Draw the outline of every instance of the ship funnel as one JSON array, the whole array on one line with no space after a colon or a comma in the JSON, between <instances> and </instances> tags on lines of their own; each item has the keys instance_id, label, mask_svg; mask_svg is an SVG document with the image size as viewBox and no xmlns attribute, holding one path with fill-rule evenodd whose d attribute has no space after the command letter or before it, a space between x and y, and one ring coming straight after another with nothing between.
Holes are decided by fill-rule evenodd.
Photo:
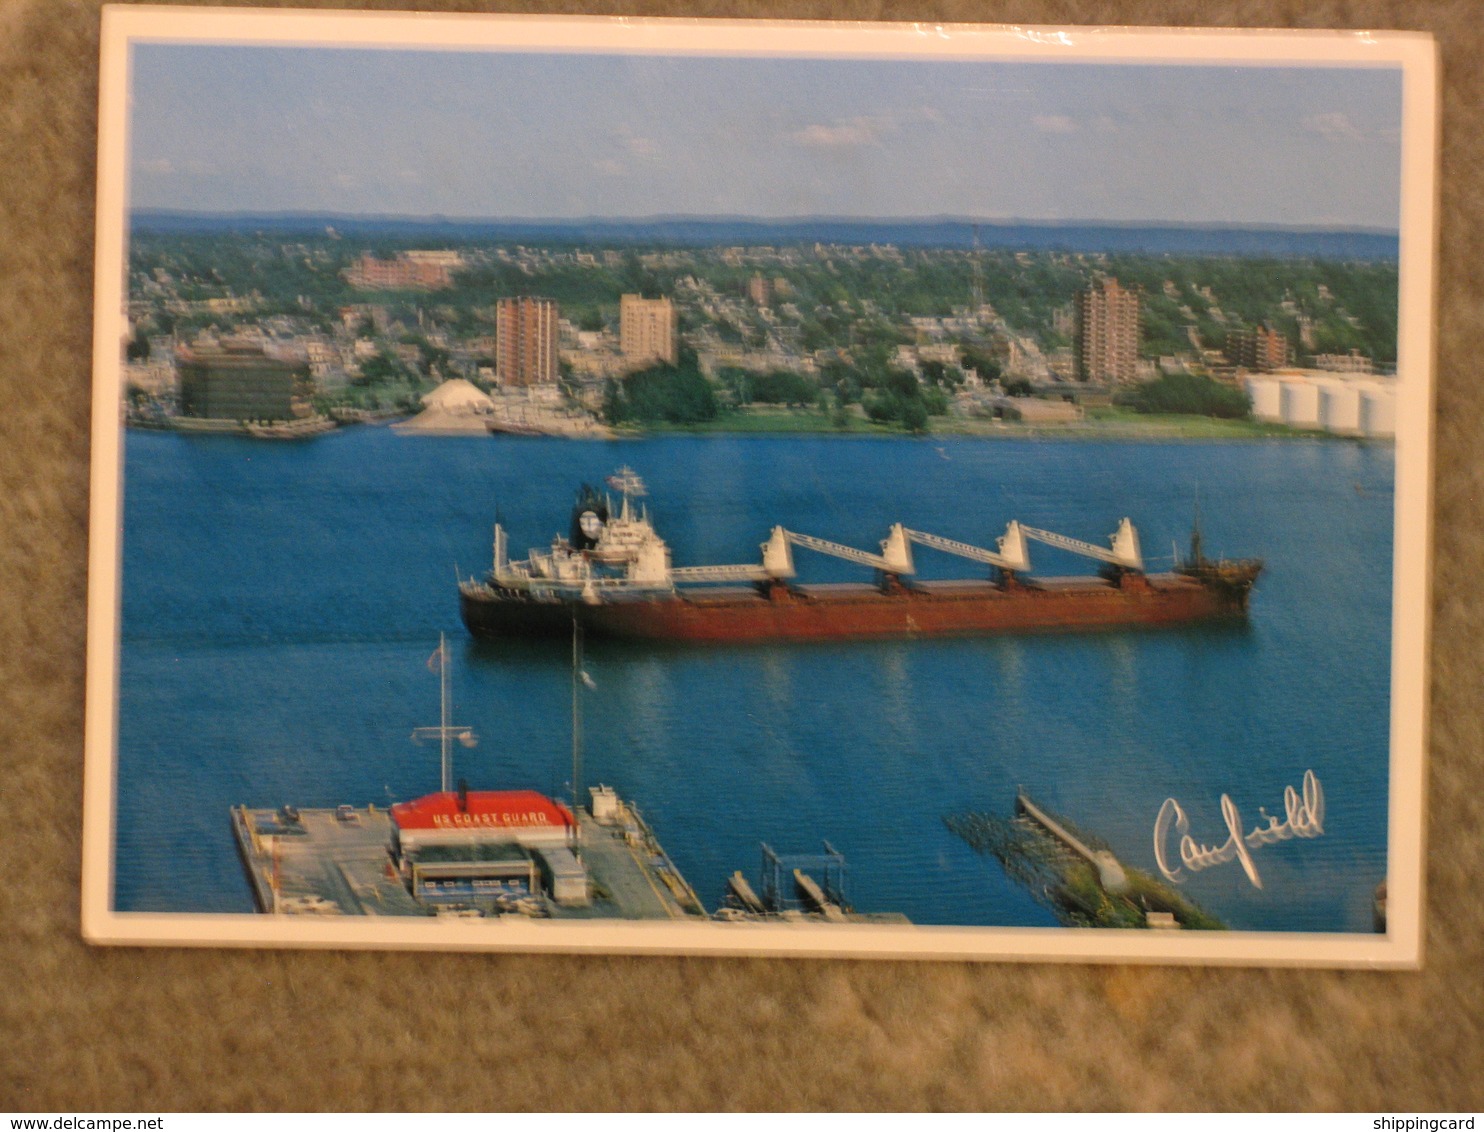
<instances>
[{"instance_id":1,"label":"ship funnel","mask_svg":"<svg viewBox=\"0 0 1484 1132\"><path fill-rule=\"evenodd\" d=\"M1027 541L1018 521L1012 520L1007 525L1005 535L997 539L997 546L1003 561L1001 568L1019 572L1028 572L1032 569L1029 557Z\"/></svg>"},{"instance_id":2,"label":"ship funnel","mask_svg":"<svg viewBox=\"0 0 1484 1132\"><path fill-rule=\"evenodd\" d=\"M901 523L895 523L890 529L888 538L881 543L882 555L888 573L900 576L912 576L915 571L910 544Z\"/></svg>"},{"instance_id":3,"label":"ship funnel","mask_svg":"<svg viewBox=\"0 0 1484 1132\"><path fill-rule=\"evenodd\" d=\"M1130 520L1126 517L1121 520L1117 531L1112 538L1112 549L1118 565L1137 571L1142 572L1144 568L1137 532Z\"/></svg>"},{"instance_id":4,"label":"ship funnel","mask_svg":"<svg viewBox=\"0 0 1484 1132\"><path fill-rule=\"evenodd\" d=\"M771 532L769 540L761 546L763 559L763 570L773 579L789 579L795 576L791 545L787 537L787 532L780 526L775 526Z\"/></svg>"}]
</instances>

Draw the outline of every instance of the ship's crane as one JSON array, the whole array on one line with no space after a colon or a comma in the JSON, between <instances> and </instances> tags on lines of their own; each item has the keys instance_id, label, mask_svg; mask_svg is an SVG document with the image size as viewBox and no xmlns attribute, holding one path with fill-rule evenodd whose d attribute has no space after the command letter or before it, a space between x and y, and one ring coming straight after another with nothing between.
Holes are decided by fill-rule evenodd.
<instances>
[{"instance_id":1,"label":"ship's crane","mask_svg":"<svg viewBox=\"0 0 1484 1132\"><path fill-rule=\"evenodd\" d=\"M894 532L899 531L908 540L946 553L995 566L1003 570L1014 572L1030 571L1031 567L1023 529L1017 521L1012 520L1007 526L1005 535L997 539L998 553L987 549L940 536L905 528L898 524L893 527Z\"/></svg>"},{"instance_id":2,"label":"ship's crane","mask_svg":"<svg viewBox=\"0 0 1484 1132\"><path fill-rule=\"evenodd\" d=\"M1111 537L1111 550L1055 533L1021 525L1020 532L1026 537L1049 545L1133 571L1142 573L1144 568L1137 532L1130 520L1126 517L1121 520L1117 530Z\"/></svg>"},{"instance_id":3,"label":"ship's crane","mask_svg":"<svg viewBox=\"0 0 1484 1132\"><path fill-rule=\"evenodd\" d=\"M901 525L896 523L887 539L882 542L882 554L876 555L856 548L788 530L780 526L774 527L767 543L763 544L763 568L769 578L780 580L795 577L791 548L795 545L870 567L892 576L912 576L915 572L909 542Z\"/></svg>"},{"instance_id":4,"label":"ship's crane","mask_svg":"<svg viewBox=\"0 0 1484 1132\"><path fill-rule=\"evenodd\" d=\"M893 524L879 554L775 526L762 549L762 565L722 565L672 568L670 579L675 583L784 581L796 576L791 548L798 546L865 566L898 578L916 574L911 548L914 543L1015 573L1031 571L1027 540L1032 539L1139 573L1144 569L1137 533L1131 522L1125 518L1112 538L1111 550L1049 531L1025 526L1013 520L1007 526L1005 534L996 540L997 551Z\"/></svg>"}]
</instances>

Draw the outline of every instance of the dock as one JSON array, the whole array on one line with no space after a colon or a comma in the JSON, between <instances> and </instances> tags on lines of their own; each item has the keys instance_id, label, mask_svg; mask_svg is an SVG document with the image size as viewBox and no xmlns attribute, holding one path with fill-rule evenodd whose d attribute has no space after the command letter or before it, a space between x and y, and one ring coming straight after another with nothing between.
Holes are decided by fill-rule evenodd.
<instances>
[{"instance_id":1,"label":"dock","mask_svg":"<svg viewBox=\"0 0 1484 1132\"><path fill-rule=\"evenodd\" d=\"M616 799L615 809L601 821L578 809L578 854L587 871L588 900L584 903L557 901L537 883L480 879L439 900L415 900L390 854L393 826L389 811L375 806L314 809L232 807L230 816L233 832L258 911L279 915L424 916L453 914L472 917L523 916L562 919L684 920L706 917L705 909L636 809Z\"/></svg>"},{"instance_id":2,"label":"dock","mask_svg":"<svg viewBox=\"0 0 1484 1132\"><path fill-rule=\"evenodd\" d=\"M765 842L760 845L762 855L761 892L750 883L739 869L727 879L725 902L715 915L717 919L732 922L809 922L833 924L906 924L910 922L904 914L893 912L859 912L850 905L845 894L845 856L825 841L822 853L781 855ZM813 869L822 878L818 881L806 869Z\"/></svg>"},{"instance_id":3,"label":"dock","mask_svg":"<svg viewBox=\"0 0 1484 1132\"><path fill-rule=\"evenodd\" d=\"M641 811L607 786L592 787L592 808L560 811L576 819L567 841L523 844L504 836L445 840L411 849L407 805L390 809L374 805L308 809L231 807L231 827L257 909L264 914L310 916L455 916L461 918L529 917L568 920L695 921L713 917L663 848ZM781 856L763 844L764 869L761 893L738 872L729 877L727 900L713 918L728 921L904 924L910 921L900 913L859 913L845 899L844 857L826 842L822 854Z\"/></svg>"},{"instance_id":4,"label":"dock","mask_svg":"<svg viewBox=\"0 0 1484 1132\"><path fill-rule=\"evenodd\" d=\"M232 828L259 911L277 914L358 915L412 915L427 914L411 897L392 867L387 852L392 826L387 812L373 807L352 811L349 818L332 809L307 809L299 812L297 821L290 820L284 811L232 807Z\"/></svg>"},{"instance_id":5,"label":"dock","mask_svg":"<svg viewBox=\"0 0 1484 1132\"><path fill-rule=\"evenodd\" d=\"M1095 870L1100 886L1110 895L1122 895L1128 891L1129 883L1124 869L1111 852L1106 850L1093 850L1032 802L1023 792L1017 795L1017 808L1047 831L1052 837L1083 859Z\"/></svg>"},{"instance_id":6,"label":"dock","mask_svg":"<svg viewBox=\"0 0 1484 1132\"><path fill-rule=\"evenodd\" d=\"M1224 927L1221 921L1145 871L1120 863L1109 847L1090 834L1076 829L1067 818L1055 816L1019 791L1011 819L976 811L945 816L945 826L977 852L996 858L1009 878L1023 885L1035 899L1047 906L1064 925L1077 927L1218 930Z\"/></svg>"},{"instance_id":7,"label":"dock","mask_svg":"<svg viewBox=\"0 0 1484 1132\"><path fill-rule=\"evenodd\" d=\"M707 913L698 896L670 859L637 807L608 792L613 801L611 811L597 801L599 791L593 792L598 816L579 810L583 857L593 879L594 897L587 908L563 910L570 917L656 920L704 917Z\"/></svg>"}]
</instances>

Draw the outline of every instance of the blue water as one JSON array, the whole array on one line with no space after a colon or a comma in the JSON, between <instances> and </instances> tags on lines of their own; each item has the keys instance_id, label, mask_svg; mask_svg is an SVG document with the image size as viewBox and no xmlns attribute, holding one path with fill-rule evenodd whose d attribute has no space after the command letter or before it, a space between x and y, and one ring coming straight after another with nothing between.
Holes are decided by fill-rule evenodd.
<instances>
[{"instance_id":1,"label":"blue water","mask_svg":"<svg viewBox=\"0 0 1484 1132\"><path fill-rule=\"evenodd\" d=\"M249 911L252 903L227 827L228 806L381 804L437 789L438 750L410 742L412 728L437 722L438 683L424 663L444 631L453 645L455 722L474 726L483 741L458 755L457 773L476 786L565 792L571 773L569 650L565 642L474 643L459 625L454 575L486 569L497 509L519 553L565 529L573 488L629 463L647 479L653 518L681 564L752 561L773 524L872 549L893 521L986 546L1010 518L1101 543L1124 514L1135 520L1152 569L1188 531L1198 489L1208 552L1266 558L1247 625L1085 635L729 648L644 647L590 640L585 664L596 686L583 694L585 781L609 783L641 806L682 872L712 905L733 869L757 876L760 840L783 852L814 852L825 838L848 857L850 897L861 910L896 910L923 924L1044 925L1053 917L943 826L944 815L973 808L1008 815L1017 786L1109 842L1123 861L1153 871L1152 824L1163 799L1178 798L1202 841L1225 841L1218 798L1229 792L1250 826L1311 768L1324 784L1325 836L1259 849L1260 891L1231 863L1190 877L1184 891L1235 928L1366 932L1386 849L1393 450L1346 442L1140 443L822 438L660 438L609 443L404 437L364 427L297 444L134 432L127 434L115 903L120 910ZM864 579L856 566L798 552L803 580ZM1038 574L1086 573L1091 563L1034 544ZM973 564L919 550L923 576L966 576Z\"/></svg>"}]
</instances>

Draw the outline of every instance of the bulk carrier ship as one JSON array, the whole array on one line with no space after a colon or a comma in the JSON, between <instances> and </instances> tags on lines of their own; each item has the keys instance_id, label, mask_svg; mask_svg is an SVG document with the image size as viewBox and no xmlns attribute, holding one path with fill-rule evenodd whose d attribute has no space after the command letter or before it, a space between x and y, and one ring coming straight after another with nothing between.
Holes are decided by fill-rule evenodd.
<instances>
[{"instance_id":1,"label":"bulk carrier ship","mask_svg":"<svg viewBox=\"0 0 1484 1132\"><path fill-rule=\"evenodd\" d=\"M493 638L571 633L576 625L592 635L633 640L709 643L863 639L1167 626L1243 618L1262 561L1205 558L1196 526L1189 554L1166 573L1146 573L1135 526L1124 517L1106 548L1011 520L993 550L893 524L878 554L774 526L756 564L676 566L640 500L646 493L641 479L626 467L606 481L618 498L585 485L579 492L568 535L522 560L510 560L507 533L495 524L493 566L484 578L459 581L462 620L473 636ZM793 554L795 547L836 557L875 571L874 583L796 584ZM1038 542L1100 562L1095 576L1030 578L1029 543ZM917 580L912 547L927 548L991 567L983 579Z\"/></svg>"}]
</instances>

